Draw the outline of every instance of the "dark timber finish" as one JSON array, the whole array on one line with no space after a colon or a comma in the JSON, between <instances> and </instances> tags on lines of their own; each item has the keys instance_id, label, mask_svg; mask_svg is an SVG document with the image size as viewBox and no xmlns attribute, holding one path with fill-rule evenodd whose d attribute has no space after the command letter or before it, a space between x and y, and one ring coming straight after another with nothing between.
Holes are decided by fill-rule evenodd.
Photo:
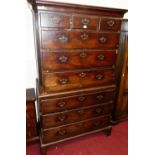
<instances>
[{"instance_id":1,"label":"dark timber finish","mask_svg":"<svg viewBox=\"0 0 155 155\"><path fill-rule=\"evenodd\" d=\"M124 20L122 21L121 36L121 41L120 52L118 56L118 62L117 80L117 86L118 84L117 90L118 88L117 94L116 103L114 107L113 120L115 123L129 119L128 118L128 20Z\"/></svg>"},{"instance_id":2,"label":"dark timber finish","mask_svg":"<svg viewBox=\"0 0 155 155\"><path fill-rule=\"evenodd\" d=\"M35 93L34 88L29 88L31 89L26 89L26 141L27 145L38 142L39 140L39 138L37 130L36 116L35 107L35 102L36 98L35 97Z\"/></svg>"},{"instance_id":3,"label":"dark timber finish","mask_svg":"<svg viewBox=\"0 0 155 155\"><path fill-rule=\"evenodd\" d=\"M121 25L123 16L127 10L110 8L88 6L53 2L49 0L28 0L32 7L34 18L34 23L38 70L37 90L38 112L40 125L39 129L40 131L41 155L46 155L48 147L54 144L82 136L100 131L104 131L106 135L111 135L111 120L117 86L116 75L117 59L117 55L119 51L119 45Z\"/></svg>"}]
</instances>

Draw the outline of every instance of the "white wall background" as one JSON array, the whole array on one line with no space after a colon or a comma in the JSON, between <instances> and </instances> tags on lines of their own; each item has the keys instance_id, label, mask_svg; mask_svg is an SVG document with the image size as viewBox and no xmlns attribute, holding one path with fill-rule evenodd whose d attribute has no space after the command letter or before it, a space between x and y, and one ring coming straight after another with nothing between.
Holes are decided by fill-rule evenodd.
<instances>
[{"instance_id":1,"label":"white wall background","mask_svg":"<svg viewBox=\"0 0 155 155\"><path fill-rule=\"evenodd\" d=\"M35 86L35 80L37 76L36 66L35 55L34 38L33 30L32 13L28 6L27 8L26 11L26 42L27 46L26 61L26 88L36 87ZM91 0L58 0L54 0L52 1L61 2L65 2L70 3L81 4L97 6L110 7L126 9L128 8L128 1L126 0ZM128 18L128 14L125 14L124 18Z\"/></svg>"}]
</instances>

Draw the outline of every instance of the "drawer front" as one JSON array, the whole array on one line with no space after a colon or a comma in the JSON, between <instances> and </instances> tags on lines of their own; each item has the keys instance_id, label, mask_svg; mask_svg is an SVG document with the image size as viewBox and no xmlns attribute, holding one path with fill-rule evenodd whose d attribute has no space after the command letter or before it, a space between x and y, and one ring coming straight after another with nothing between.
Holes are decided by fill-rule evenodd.
<instances>
[{"instance_id":1,"label":"drawer front","mask_svg":"<svg viewBox=\"0 0 155 155\"><path fill-rule=\"evenodd\" d=\"M110 116L104 116L106 117L102 117L94 119L87 121L80 122L74 125L70 125L63 127L58 127L48 130L46 130L42 131L41 136L42 134L42 139L43 143L47 143L58 140L69 137L77 135L83 133L95 130L106 127L106 126L110 125Z\"/></svg>"},{"instance_id":2,"label":"drawer front","mask_svg":"<svg viewBox=\"0 0 155 155\"><path fill-rule=\"evenodd\" d=\"M26 105L26 111L34 111L35 109L35 107L34 102L27 102Z\"/></svg>"},{"instance_id":3,"label":"drawer front","mask_svg":"<svg viewBox=\"0 0 155 155\"><path fill-rule=\"evenodd\" d=\"M40 13L40 26L42 27L57 28L66 28L66 29L70 28L70 16L68 15L56 13L52 12L54 13Z\"/></svg>"},{"instance_id":4,"label":"drawer front","mask_svg":"<svg viewBox=\"0 0 155 155\"><path fill-rule=\"evenodd\" d=\"M74 50L53 50L54 51L46 52L42 52L42 67L44 71L48 70L52 71L59 70L76 69L85 68L96 67L111 66L115 64L116 56L116 52L115 50L103 51L105 50L100 51L96 50Z\"/></svg>"},{"instance_id":5,"label":"drawer front","mask_svg":"<svg viewBox=\"0 0 155 155\"><path fill-rule=\"evenodd\" d=\"M36 115L35 117L35 112L33 111L26 111L26 119L35 119Z\"/></svg>"},{"instance_id":6,"label":"drawer front","mask_svg":"<svg viewBox=\"0 0 155 155\"><path fill-rule=\"evenodd\" d=\"M117 19L107 18L102 18L101 22L100 29L104 31L120 31L121 29L121 19Z\"/></svg>"},{"instance_id":7,"label":"drawer front","mask_svg":"<svg viewBox=\"0 0 155 155\"><path fill-rule=\"evenodd\" d=\"M114 84L114 75L113 70L108 69L106 70L97 70L83 71L67 72L63 72L47 73L43 74L44 86L46 92L53 92L69 90L77 89L82 88L86 88L90 87L95 86L107 85Z\"/></svg>"},{"instance_id":8,"label":"drawer front","mask_svg":"<svg viewBox=\"0 0 155 155\"><path fill-rule=\"evenodd\" d=\"M80 107L84 107L93 105L103 103L110 101L114 99L114 92L98 92L100 93L88 94L80 94L75 96L61 97L60 98L44 100L40 101L40 109L42 114L52 113L53 112L57 112L61 111L74 109Z\"/></svg>"},{"instance_id":9,"label":"drawer front","mask_svg":"<svg viewBox=\"0 0 155 155\"><path fill-rule=\"evenodd\" d=\"M106 104L101 106L97 106L89 108L80 108L76 110L73 110L69 112L62 112L55 114L41 116L41 120L42 128L46 129L47 128L54 127L65 124L76 122L87 119L94 117L95 117L106 114L111 113L112 109L112 104L110 103L108 104Z\"/></svg>"},{"instance_id":10,"label":"drawer front","mask_svg":"<svg viewBox=\"0 0 155 155\"><path fill-rule=\"evenodd\" d=\"M78 29L89 29L94 30L98 29L98 25L99 21L98 17L94 16L80 15L74 15L73 18L73 27L71 28Z\"/></svg>"},{"instance_id":11,"label":"drawer front","mask_svg":"<svg viewBox=\"0 0 155 155\"><path fill-rule=\"evenodd\" d=\"M41 31L41 35L42 39L41 40L41 44L42 48L49 49L54 48L52 49L69 48L89 48L87 49L94 48L114 48L112 49L118 48L119 40L119 33L100 33L79 31L50 31L46 30L48 31Z\"/></svg>"}]
</instances>

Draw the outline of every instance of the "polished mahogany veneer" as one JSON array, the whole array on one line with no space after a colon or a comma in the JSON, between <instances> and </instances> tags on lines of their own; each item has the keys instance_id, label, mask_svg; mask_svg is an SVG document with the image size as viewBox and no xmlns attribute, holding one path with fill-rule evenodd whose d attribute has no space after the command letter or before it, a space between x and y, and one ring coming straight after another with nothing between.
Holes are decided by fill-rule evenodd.
<instances>
[{"instance_id":1,"label":"polished mahogany veneer","mask_svg":"<svg viewBox=\"0 0 155 155\"><path fill-rule=\"evenodd\" d=\"M90 132L90 131L102 129L102 131L104 127L110 126L110 115L104 115L106 116L101 116L97 118L89 119L90 120L81 121L75 124L75 123L58 127L50 129L44 130L41 131L43 136L42 139L42 143L47 144L45 143L54 142L57 140L60 140L65 138L70 137L81 134Z\"/></svg>"},{"instance_id":2,"label":"polished mahogany veneer","mask_svg":"<svg viewBox=\"0 0 155 155\"><path fill-rule=\"evenodd\" d=\"M59 71L64 70L79 69L83 68L87 69L93 67L104 67L113 66L111 65L115 64L116 58L116 50L94 50L90 49L92 50L47 50L42 50L41 56L42 64L43 71Z\"/></svg>"},{"instance_id":3,"label":"polished mahogany veneer","mask_svg":"<svg viewBox=\"0 0 155 155\"><path fill-rule=\"evenodd\" d=\"M121 51L118 57L118 58L121 63L119 63L119 72L117 74L117 83L119 84L117 88L118 88L116 102L114 109L113 116L113 122L116 123L123 121L128 119L128 21L129 20L125 19L122 21L122 25L121 30L122 31L121 36Z\"/></svg>"},{"instance_id":4,"label":"polished mahogany veneer","mask_svg":"<svg viewBox=\"0 0 155 155\"><path fill-rule=\"evenodd\" d=\"M46 92L55 92L69 90L77 89L81 88L90 87L94 87L102 85L106 85L114 84L115 81L113 80L115 79L113 70L108 69L102 70L92 69L94 70L81 70L62 72L44 73L43 85Z\"/></svg>"},{"instance_id":5,"label":"polished mahogany veneer","mask_svg":"<svg viewBox=\"0 0 155 155\"><path fill-rule=\"evenodd\" d=\"M69 95L64 97L61 96L61 98L57 97L58 98L50 98L40 99L40 110L41 114L45 114L67 110L75 109L79 107L85 107L97 104L109 102L107 101L113 101L114 97L114 91L110 90L111 91L99 92L95 93L93 92L89 93L91 92L84 94L86 93L82 93L70 96Z\"/></svg>"},{"instance_id":6,"label":"polished mahogany veneer","mask_svg":"<svg viewBox=\"0 0 155 155\"><path fill-rule=\"evenodd\" d=\"M98 116L111 113L112 107L112 103L114 102L108 102L110 103L106 103L97 105L84 108L82 108L66 111L56 113L52 114L41 115L41 120L43 130L45 128L47 128L59 126L65 124L76 122L87 119Z\"/></svg>"},{"instance_id":7,"label":"polished mahogany veneer","mask_svg":"<svg viewBox=\"0 0 155 155\"><path fill-rule=\"evenodd\" d=\"M66 49L75 48L88 48L86 49L95 48L107 48L114 49L118 47L119 41L119 33L100 33L85 31L63 31L65 30L61 31L53 30L54 31L48 30L42 30L41 33L41 47L44 49L51 49L49 48L57 49L62 48Z\"/></svg>"},{"instance_id":8,"label":"polished mahogany veneer","mask_svg":"<svg viewBox=\"0 0 155 155\"><path fill-rule=\"evenodd\" d=\"M104 17L101 19L101 30L105 31L104 30L118 32L120 32L121 26L121 24L122 20L120 19L112 19Z\"/></svg>"},{"instance_id":9,"label":"polished mahogany veneer","mask_svg":"<svg viewBox=\"0 0 155 155\"><path fill-rule=\"evenodd\" d=\"M38 112L40 124L40 139L42 155L46 155L48 147L54 144L96 132L103 131L109 136L111 132L111 118L117 85L116 84L116 70L117 55L119 51L120 32L122 19L126 10L110 8L77 5L73 4L57 3L50 0L29 0L32 6L34 18L34 24L36 48L37 52L38 77L37 84Z\"/></svg>"}]
</instances>

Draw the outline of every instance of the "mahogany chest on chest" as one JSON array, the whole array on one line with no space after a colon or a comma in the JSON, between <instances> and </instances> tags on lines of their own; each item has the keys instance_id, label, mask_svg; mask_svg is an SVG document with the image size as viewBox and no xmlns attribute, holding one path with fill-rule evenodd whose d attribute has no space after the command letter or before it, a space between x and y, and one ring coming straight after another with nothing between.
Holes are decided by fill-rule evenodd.
<instances>
[{"instance_id":1,"label":"mahogany chest on chest","mask_svg":"<svg viewBox=\"0 0 155 155\"><path fill-rule=\"evenodd\" d=\"M87 6L51 2L50 0L28 0L32 4L34 19L34 25L36 45L38 70L37 90L40 125L40 139L42 151L42 154L46 154L46 148L53 144L100 131L104 131L108 136L111 131L111 114L113 109L113 105L115 97L116 83L116 66L117 54L119 49L120 31L122 18L126 10Z\"/></svg>"}]
</instances>

